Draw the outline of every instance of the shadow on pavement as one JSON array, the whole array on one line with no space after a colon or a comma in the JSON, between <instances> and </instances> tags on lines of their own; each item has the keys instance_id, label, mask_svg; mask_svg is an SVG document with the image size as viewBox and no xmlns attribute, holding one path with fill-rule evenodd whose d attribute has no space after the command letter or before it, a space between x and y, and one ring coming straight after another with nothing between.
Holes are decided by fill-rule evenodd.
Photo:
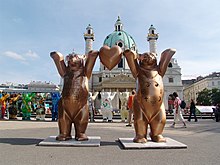
<instances>
[{"instance_id":1,"label":"shadow on pavement","mask_svg":"<svg viewBox=\"0 0 220 165\"><path fill-rule=\"evenodd\" d=\"M114 141L116 142L102 141L100 142L100 146L118 146L120 149L124 149L121 143L117 140Z\"/></svg>"},{"instance_id":2,"label":"shadow on pavement","mask_svg":"<svg viewBox=\"0 0 220 165\"><path fill-rule=\"evenodd\" d=\"M115 142L105 141L101 141L100 144L102 146L116 146L119 145Z\"/></svg>"},{"instance_id":3,"label":"shadow on pavement","mask_svg":"<svg viewBox=\"0 0 220 165\"><path fill-rule=\"evenodd\" d=\"M36 145L42 141L43 140L45 139L41 139L27 138L0 138L0 143L4 143L14 145Z\"/></svg>"}]
</instances>

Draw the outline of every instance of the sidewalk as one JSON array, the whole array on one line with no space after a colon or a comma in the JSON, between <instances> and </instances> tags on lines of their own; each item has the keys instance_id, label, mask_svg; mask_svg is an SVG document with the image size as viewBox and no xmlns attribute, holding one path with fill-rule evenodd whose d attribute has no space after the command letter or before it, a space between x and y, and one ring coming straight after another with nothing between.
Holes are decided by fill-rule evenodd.
<instances>
[{"instance_id":1,"label":"sidewalk","mask_svg":"<svg viewBox=\"0 0 220 165\"><path fill-rule=\"evenodd\" d=\"M56 136L58 132L57 122L44 121L9 121L5 120L0 122L0 164L5 165L39 165L54 165L58 164L63 165L85 165L103 165L117 165L132 165L136 164L141 165L155 165L190 164L200 165L207 164L220 164L220 124L211 119L200 119L199 122L187 122L187 128L182 128L182 123L176 124L176 128L169 128L173 120L168 120L163 135L178 141L187 145L187 149L162 149L124 150L117 140L119 138L134 137L134 127L125 127L126 123L121 123L120 120L116 120L112 123L104 123L99 120L94 123L89 123L87 130L87 136L101 136L101 147L54 147L36 146L39 142L50 136Z\"/></svg>"}]
</instances>

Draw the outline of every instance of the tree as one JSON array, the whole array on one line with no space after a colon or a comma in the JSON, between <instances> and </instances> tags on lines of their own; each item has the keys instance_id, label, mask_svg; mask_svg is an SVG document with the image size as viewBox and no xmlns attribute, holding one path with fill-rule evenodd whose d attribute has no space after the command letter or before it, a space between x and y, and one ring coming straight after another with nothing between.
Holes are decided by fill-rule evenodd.
<instances>
[{"instance_id":1,"label":"tree","mask_svg":"<svg viewBox=\"0 0 220 165\"><path fill-rule=\"evenodd\" d=\"M213 88L212 91L211 100L212 98L212 105L216 105L216 104L220 103L220 90L217 88Z\"/></svg>"},{"instance_id":2,"label":"tree","mask_svg":"<svg viewBox=\"0 0 220 165\"><path fill-rule=\"evenodd\" d=\"M198 105L203 105L207 106L212 105L217 105L215 104L220 103L220 90L218 88L214 88L210 90L206 88L204 89L200 92L198 94L197 100L196 100Z\"/></svg>"},{"instance_id":3,"label":"tree","mask_svg":"<svg viewBox=\"0 0 220 165\"><path fill-rule=\"evenodd\" d=\"M206 88L204 89L200 92L198 94L197 100L196 100L198 105L202 105L209 106L212 104L212 99L211 98L212 94L212 90L210 90Z\"/></svg>"}]
</instances>

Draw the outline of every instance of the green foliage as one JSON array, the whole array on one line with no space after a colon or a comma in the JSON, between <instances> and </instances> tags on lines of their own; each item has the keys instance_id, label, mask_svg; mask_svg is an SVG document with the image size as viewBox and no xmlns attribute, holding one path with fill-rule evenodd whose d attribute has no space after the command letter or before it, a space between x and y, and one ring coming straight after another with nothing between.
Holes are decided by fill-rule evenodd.
<instances>
[{"instance_id":1,"label":"green foliage","mask_svg":"<svg viewBox=\"0 0 220 165\"><path fill-rule=\"evenodd\" d=\"M216 88L215 88L213 89L212 90L212 94L211 98L212 100L212 104L215 105L218 103L220 103L220 90Z\"/></svg>"},{"instance_id":2,"label":"green foliage","mask_svg":"<svg viewBox=\"0 0 220 165\"><path fill-rule=\"evenodd\" d=\"M196 100L198 105L203 105L207 106L211 105L211 90L210 90L206 88L204 89L200 92L198 94L197 100Z\"/></svg>"},{"instance_id":3,"label":"green foliage","mask_svg":"<svg viewBox=\"0 0 220 165\"><path fill-rule=\"evenodd\" d=\"M214 88L210 90L206 88L205 89L198 93L197 101L196 99L198 105L206 105L204 106L217 105L215 104L220 103L220 90L218 88Z\"/></svg>"}]
</instances>

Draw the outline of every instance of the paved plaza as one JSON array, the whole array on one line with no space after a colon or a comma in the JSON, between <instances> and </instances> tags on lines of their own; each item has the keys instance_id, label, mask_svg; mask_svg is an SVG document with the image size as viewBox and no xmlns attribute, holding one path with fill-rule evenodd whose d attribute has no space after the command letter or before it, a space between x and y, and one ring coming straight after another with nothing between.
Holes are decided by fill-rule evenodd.
<instances>
[{"instance_id":1,"label":"paved plaza","mask_svg":"<svg viewBox=\"0 0 220 165\"><path fill-rule=\"evenodd\" d=\"M172 120L168 120L164 132L164 136L175 140L187 145L187 148L177 149L124 149L118 141L118 138L134 138L134 127L125 127L126 123L122 123L118 120L116 120L112 123L104 123L98 120L94 123L89 123L87 130L87 136L101 136L101 142L99 147L74 147L52 146L38 146L39 143L50 136L56 136L58 133L58 129L57 122L45 121L24 121L18 120L16 121L0 120L0 165L117 165L135 165L133 164L142 165L179 165L183 164L190 165L215 165L220 164L220 122L216 122L211 119L200 119L199 122L187 122L187 128L183 128L181 123L177 124L175 129L170 127Z\"/></svg>"}]
</instances>

